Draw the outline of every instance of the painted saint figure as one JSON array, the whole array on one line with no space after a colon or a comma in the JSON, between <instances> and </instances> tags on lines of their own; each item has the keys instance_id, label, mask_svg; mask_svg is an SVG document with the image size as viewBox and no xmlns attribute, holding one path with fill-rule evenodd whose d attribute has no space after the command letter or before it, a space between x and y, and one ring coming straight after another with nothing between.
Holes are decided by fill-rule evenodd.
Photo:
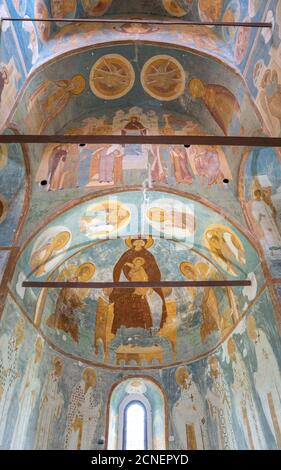
<instances>
[{"instance_id":1,"label":"painted saint figure","mask_svg":"<svg viewBox=\"0 0 281 470\"><path fill-rule=\"evenodd\" d=\"M254 373L254 381L257 392L260 398L261 404L272 433L276 440L278 449L281 449L281 379L280 370L272 348L263 330L257 327L256 320L252 315L247 318L247 333L250 340L254 343L257 362L257 369Z\"/></svg>"},{"instance_id":2,"label":"painted saint figure","mask_svg":"<svg viewBox=\"0 0 281 470\"><path fill-rule=\"evenodd\" d=\"M213 356L208 359L209 369L209 374L212 380L212 386L208 390L206 395L211 417L217 429L218 447L221 450L236 450L236 445L233 428L231 402L229 393L223 374L216 357Z\"/></svg>"},{"instance_id":3,"label":"painted saint figure","mask_svg":"<svg viewBox=\"0 0 281 470\"><path fill-rule=\"evenodd\" d=\"M122 167L123 148L119 145L112 145L110 146L104 146L99 148L93 152L90 164L89 171L89 181L87 185L89 187L94 186L98 184L116 184L122 181L123 174Z\"/></svg>"},{"instance_id":4,"label":"painted saint figure","mask_svg":"<svg viewBox=\"0 0 281 470\"><path fill-rule=\"evenodd\" d=\"M220 167L220 161L218 153L215 149L210 149L204 150L198 153L197 152L194 159L195 165L196 170L199 176L207 179L208 188L215 184L221 183L223 181L224 177Z\"/></svg>"},{"instance_id":5,"label":"painted saint figure","mask_svg":"<svg viewBox=\"0 0 281 470\"><path fill-rule=\"evenodd\" d=\"M261 103L267 115L267 119L269 119L272 129L278 134L280 130L281 118L281 83L279 79L278 74L276 70L267 69L261 81L260 87L261 89Z\"/></svg>"},{"instance_id":6,"label":"painted saint figure","mask_svg":"<svg viewBox=\"0 0 281 470\"><path fill-rule=\"evenodd\" d=\"M70 232L66 231L61 231L51 238L46 240L46 242L41 244L32 251L30 258L30 265L32 272L34 276L42 276L48 271L47 266L48 261L55 257L62 249L66 247L71 237Z\"/></svg>"},{"instance_id":7,"label":"painted saint figure","mask_svg":"<svg viewBox=\"0 0 281 470\"><path fill-rule=\"evenodd\" d=\"M28 362L26 370L23 378L19 395L19 405L17 417L13 433L12 441L10 447L13 450L20 450L24 449L26 439L28 435L28 427L31 415L35 407L40 390L40 380L38 376L43 350L43 343L41 337L37 337L34 348L34 352Z\"/></svg>"},{"instance_id":8,"label":"painted saint figure","mask_svg":"<svg viewBox=\"0 0 281 470\"><path fill-rule=\"evenodd\" d=\"M20 375L18 371L18 353L24 339L24 332L25 324L23 320L19 319L15 326L14 335L9 338L5 333L0 339L0 445L2 444L6 427L9 408L13 395L16 383Z\"/></svg>"},{"instance_id":9,"label":"painted saint figure","mask_svg":"<svg viewBox=\"0 0 281 470\"><path fill-rule=\"evenodd\" d=\"M42 82L34 91L29 98L27 106L28 115L26 119L26 125L33 131L37 131L40 135L46 129L52 120L56 118L74 96L81 95L85 89L86 85L86 79L81 75L74 75L71 79L65 80L58 80L54 81L47 79ZM36 127L34 130L34 122L36 122Z\"/></svg>"},{"instance_id":10,"label":"painted saint figure","mask_svg":"<svg viewBox=\"0 0 281 470\"><path fill-rule=\"evenodd\" d=\"M254 200L249 202L249 206L251 215L254 222L257 227L256 233L259 235L261 243L266 252L272 255L275 250L281 251L281 234L278 227L277 222L276 210L272 202L271 197L271 193L268 197L266 191L257 188L254 192ZM263 177L259 177L260 178L264 179L264 178L268 179L267 176ZM271 188L269 182L269 186L271 190Z\"/></svg>"},{"instance_id":11,"label":"painted saint figure","mask_svg":"<svg viewBox=\"0 0 281 470\"><path fill-rule=\"evenodd\" d=\"M2 66L0 68L0 104L1 102L1 97L5 87L9 82L8 71L6 67Z\"/></svg>"},{"instance_id":12,"label":"painted saint figure","mask_svg":"<svg viewBox=\"0 0 281 470\"><path fill-rule=\"evenodd\" d=\"M214 224L208 227L204 235L205 244L208 249L214 258L223 268L225 270L235 276L237 276L237 271L241 269L239 265L246 265L246 255L244 247L238 236L227 226L219 225Z\"/></svg>"},{"instance_id":13,"label":"painted saint figure","mask_svg":"<svg viewBox=\"0 0 281 470\"><path fill-rule=\"evenodd\" d=\"M184 147L175 145L171 147L170 152L170 158L174 167L174 173L177 183L192 184L193 179L190 171L188 167L188 155L187 151Z\"/></svg>"},{"instance_id":14,"label":"painted saint figure","mask_svg":"<svg viewBox=\"0 0 281 470\"><path fill-rule=\"evenodd\" d=\"M40 412L37 429L35 449L48 450L52 436L55 420L59 419L64 401L62 393L59 390L59 384L63 369L63 363L59 357L53 357L53 369L49 374L44 384L41 396Z\"/></svg>"},{"instance_id":15,"label":"painted saint figure","mask_svg":"<svg viewBox=\"0 0 281 470\"><path fill-rule=\"evenodd\" d=\"M68 409L66 430L64 448L68 450L90 450L92 447L98 420L100 413L100 405L96 406L94 395L94 388L96 384L96 374L93 368L86 368L83 372L81 381L76 384L72 392Z\"/></svg>"},{"instance_id":16,"label":"painted saint figure","mask_svg":"<svg viewBox=\"0 0 281 470\"><path fill-rule=\"evenodd\" d=\"M167 183L168 181L168 177L167 170L166 166L162 163L161 154L162 156L161 148L159 145L153 144L151 145L150 146L150 153L152 157L151 168L151 178L152 182L160 182Z\"/></svg>"},{"instance_id":17,"label":"painted saint figure","mask_svg":"<svg viewBox=\"0 0 281 470\"><path fill-rule=\"evenodd\" d=\"M227 135L232 122L235 116L240 117L240 105L233 93L231 92L224 86L215 84L206 84L198 78L194 78L188 83L188 88L191 96L197 99L201 99L212 116L225 135Z\"/></svg>"},{"instance_id":18,"label":"painted saint figure","mask_svg":"<svg viewBox=\"0 0 281 470\"><path fill-rule=\"evenodd\" d=\"M122 153L119 145L112 145L111 147L107 148L105 148L100 152L99 157L99 180L102 184L104 182L109 183L113 182L114 176L114 168L115 158L117 158Z\"/></svg>"},{"instance_id":19,"label":"painted saint figure","mask_svg":"<svg viewBox=\"0 0 281 470\"><path fill-rule=\"evenodd\" d=\"M248 449L251 450L259 450L266 449L266 446L260 423L259 418L253 398L253 393L251 389L249 376L243 360L236 346L234 339L230 338L227 344L227 348L232 367L233 375L233 380L232 387L235 405L236 413L240 426L244 433Z\"/></svg>"},{"instance_id":20,"label":"painted saint figure","mask_svg":"<svg viewBox=\"0 0 281 470\"><path fill-rule=\"evenodd\" d=\"M47 190L59 190L63 188L64 169L67 155L66 147L62 145L58 145L53 151L51 157L49 161L49 165Z\"/></svg>"},{"instance_id":21,"label":"painted saint figure","mask_svg":"<svg viewBox=\"0 0 281 470\"><path fill-rule=\"evenodd\" d=\"M60 330L69 334L75 342L79 342L79 331L77 319L75 313L77 310L82 311L85 307L84 300L89 296L89 289L62 288L56 302L55 312L48 317L45 324L50 328ZM93 276L95 272L95 266L91 263L83 263L80 267L70 266L63 271L59 277L60 282L67 279L70 282L88 282Z\"/></svg>"},{"instance_id":22,"label":"painted saint figure","mask_svg":"<svg viewBox=\"0 0 281 470\"><path fill-rule=\"evenodd\" d=\"M121 288L114 288L111 293L109 299L114 305L114 317L112 327L112 333L116 334L117 330L122 326L129 328L135 328L139 327L147 330L153 326L151 311L147 295L144 295L143 289L139 290L134 288L128 288L125 290ZM130 272L132 275L132 268L131 266L136 258L142 259L141 264L141 278L145 272L145 278L150 281L159 281L161 278L161 274L155 258L147 249L149 244L154 242L152 240L148 240L137 238L128 241L130 249L123 254L116 264L113 271L113 281L118 282L122 274L130 281ZM165 322L167 314L165 301L162 289L155 288L153 290L160 298L162 302L162 316L160 325L160 329Z\"/></svg>"},{"instance_id":23,"label":"painted saint figure","mask_svg":"<svg viewBox=\"0 0 281 470\"><path fill-rule=\"evenodd\" d=\"M173 407L172 415L178 438L181 444L181 449L196 450L203 450L207 448L205 434L206 420L203 400L197 387L193 380L191 373L184 367L179 367L176 372L175 377L177 383L181 389L181 393L180 397Z\"/></svg>"}]
</instances>

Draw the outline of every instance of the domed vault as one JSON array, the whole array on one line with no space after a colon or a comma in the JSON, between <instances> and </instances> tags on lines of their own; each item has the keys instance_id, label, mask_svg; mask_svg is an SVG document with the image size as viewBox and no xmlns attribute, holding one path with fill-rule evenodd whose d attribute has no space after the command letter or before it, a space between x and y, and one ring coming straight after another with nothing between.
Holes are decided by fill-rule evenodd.
<instances>
[{"instance_id":1,"label":"domed vault","mask_svg":"<svg viewBox=\"0 0 281 470\"><path fill-rule=\"evenodd\" d=\"M1 306L0 365L0 449L74 449L123 448L127 405L136 400L147 415L147 446L156 449L273 449L281 447L280 320L281 187L279 150L221 146L118 145L66 144L0 145L0 296ZM157 0L129 2L125 0L0 0L0 16L30 20L2 23L0 50L0 125L2 134L150 136L280 136L280 69L281 6L259 0ZM117 282L233 280L251 280L247 287L119 288L69 288L67 282ZM273 22L272 27L256 28L172 24L182 20L197 22ZM23 282L65 282L64 288L24 287ZM119 22L62 22L73 19L115 19Z\"/></svg>"}]
</instances>

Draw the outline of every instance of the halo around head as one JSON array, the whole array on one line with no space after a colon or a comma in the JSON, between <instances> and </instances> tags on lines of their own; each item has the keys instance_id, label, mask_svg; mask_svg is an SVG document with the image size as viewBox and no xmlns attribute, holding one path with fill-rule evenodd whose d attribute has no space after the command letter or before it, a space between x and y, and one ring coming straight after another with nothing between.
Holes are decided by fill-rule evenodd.
<instances>
[{"instance_id":1,"label":"halo around head","mask_svg":"<svg viewBox=\"0 0 281 470\"><path fill-rule=\"evenodd\" d=\"M154 242L152 236L144 237L141 236L137 237L133 237L129 236L129 237L125 239L125 241L126 245L130 248L133 248L133 242L137 240L141 240L145 241L145 245L144 248L147 249L151 248L153 246Z\"/></svg>"}]
</instances>

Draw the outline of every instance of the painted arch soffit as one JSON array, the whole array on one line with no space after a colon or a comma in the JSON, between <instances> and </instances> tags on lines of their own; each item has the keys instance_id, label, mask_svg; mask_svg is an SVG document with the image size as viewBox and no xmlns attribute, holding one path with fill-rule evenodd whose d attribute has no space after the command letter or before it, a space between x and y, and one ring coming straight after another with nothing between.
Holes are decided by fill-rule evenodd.
<instances>
[{"instance_id":1,"label":"painted arch soffit","mask_svg":"<svg viewBox=\"0 0 281 470\"><path fill-rule=\"evenodd\" d=\"M264 282L258 255L245 236L218 214L196 202L170 194L149 192L143 204L143 193L136 191L96 199L79 205L63 214L50 223L26 246L18 262L11 288L15 291L18 301L47 338L59 349L84 359L113 367L128 365L163 366L185 361L192 361L216 348L239 323L253 301L263 288ZM243 277L252 279L254 285L249 289L186 289L183 296L181 289L152 290L148 289L110 290L49 290L23 289L21 284L24 279L45 280L80 280L85 282L97 279L101 281L121 280L218 279L235 279ZM143 226L143 236L137 235L136 221ZM136 217L132 217L133 212L141 207L141 211ZM107 239L110 232L113 239ZM182 211L182 217L176 217Z\"/></svg>"},{"instance_id":2,"label":"painted arch soffit","mask_svg":"<svg viewBox=\"0 0 281 470\"><path fill-rule=\"evenodd\" d=\"M204 55L194 54L186 49L146 43L132 44L114 44L109 47L104 45L98 48L88 48L82 52L65 55L60 59L41 66L27 81L11 117L12 122L26 133L61 133L68 123L81 119L81 109L85 117L95 109L104 114L112 113L111 109L117 110L129 105L133 106L141 101L143 107L160 108L192 115L197 119L206 133L231 135L253 135L261 130L260 117L252 102L244 82L237 72L224 64Z\"/></svg>"}]
</instances>

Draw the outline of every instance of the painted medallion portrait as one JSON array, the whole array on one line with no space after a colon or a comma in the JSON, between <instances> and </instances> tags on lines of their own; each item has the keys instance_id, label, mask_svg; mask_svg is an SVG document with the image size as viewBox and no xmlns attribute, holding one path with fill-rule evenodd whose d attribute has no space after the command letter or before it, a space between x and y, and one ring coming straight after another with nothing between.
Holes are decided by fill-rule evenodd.
<instances>
[{"instance_id":1,"label":"painted medallion portrait","mask_svg":"<svg viewBox=\"0 0 281 470\"><path fill-rule=\"evenodd\" d=\"M112 234L117 236L117 232L124 228L129 224L131 217L130 209L124 204L119 201L107 199L107 200L90 205L86 210L84 215L80 218L80 228L81 232L86 234L90 238L103 238Z\"/></svg>"},{"instance_id":2,"label":"painted medallion portrait","mask_svg":"<svg viewBox=\"0 0 281 470\"><path fill-rule=\"evenodd\" d=\"M98 97L104 99L111 100L120 98L128 93L132 88L135 81L135 75L134 68L126 58L118 54L109 54L100 58L93 66L90 75L90 86L94 94Z\"/></svg>"},{"instance_id":3,"label":"painted medallion portrait","mask_svg":"<svg viewBox=\"0 0 281 470\"><path fill-rule=\"evenodd\" d=\"M148 221L154 229L160 233L164 234L167 236L174 237L180 239L188 238L194 235L195 227L195 221L193 208L191 203L190 205L184 204L175 199L163 198L153 202L148 209L146 215Z\"/></svg>"},{"instance_id":4,"label":"painted medallion portrait","mask_svg":"<svg viewBox=\"0 0 281 470\"><path fill-rule=\"evenodd\" d=\"M149 95L161 101L169 101L177 99L183 94L185 87L185 71L179 62L171 56L165 55L157 55L148 60L143 67L141 74L141 82L144 89Z\"/></svg>"},{"instance_id":5,"label":"painted medallion portrait","mask_svg":"<svg viewBox=\"0 0 281 470\"><path fill-rule=\"evenodd\" d=\"M30 267L34 276L39 277L44 276L56 266L60 260L64 251L70 246L72 236L70 231L66 227L60 226L56 226L48 229L40 235L34 244L29 261Z\"/></svg>"}]
</instances>

